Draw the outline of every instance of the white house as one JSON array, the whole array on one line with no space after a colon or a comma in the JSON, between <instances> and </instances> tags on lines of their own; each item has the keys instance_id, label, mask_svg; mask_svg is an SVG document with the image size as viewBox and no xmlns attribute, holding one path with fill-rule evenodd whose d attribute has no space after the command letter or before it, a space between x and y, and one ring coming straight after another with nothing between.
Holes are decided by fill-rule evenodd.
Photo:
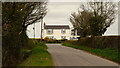
<instances>
[{"instance_id":1,"label":"white house","mask_svg":"<svg viewBox=\"0 0 120 68\"><path fill-rule=\"evenodd\" d=\"M77 36L77 30L74 29L69 27L69 25L45 25L44 23L44 26L42 30L42 38L49 37L47 38L54 39L58 39L56 40L65 39L72 40L76 40L78 39L76 38L80 36Z\"/></svg>"}]
</instances>

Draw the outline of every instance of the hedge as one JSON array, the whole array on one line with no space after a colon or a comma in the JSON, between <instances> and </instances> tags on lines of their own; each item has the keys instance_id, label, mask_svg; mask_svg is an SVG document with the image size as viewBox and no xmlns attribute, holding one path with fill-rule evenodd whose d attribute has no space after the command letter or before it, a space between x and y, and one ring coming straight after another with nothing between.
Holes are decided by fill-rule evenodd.
<instances>
[{"instance_id":1,"label":"hedge","mask_svg":"<svg viewBox=\"0 0 120 68\"><path fill-rule=\"evenodd\" d=\"M65 41L71 43L72 44L79 45L77 46L82 45L93 48L109 48L116 49L120 51L119 45L120 41L120 36L97 36L93 37L85 37L81 38L77 41L71 41L73 40L69 41Z\"/></svg>"}]
</instances>

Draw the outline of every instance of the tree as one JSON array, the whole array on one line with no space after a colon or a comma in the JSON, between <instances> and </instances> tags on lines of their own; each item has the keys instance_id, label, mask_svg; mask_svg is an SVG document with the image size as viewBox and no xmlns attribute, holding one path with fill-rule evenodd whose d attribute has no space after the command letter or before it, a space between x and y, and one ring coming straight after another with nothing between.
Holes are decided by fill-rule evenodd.
<instances>
[{"instance_id":1,"label":"tree","mask_svg":"<svg viewBox=\"0 0 120 68\"><path fill-rule=\"evenodd\" d=\"M90 32L89 29L90 29L89 22L88 22L92 15L93 14L87 11L81 11L83 12L79 11L77 12L79 13L75 13L75 12L71 14L70 19L70 21L77 30L79 32L77 33L81 35L80 36L84 37L90 34L88 33Z\"/></svg>"},{"instance_id":2,"label":"tree","mask_svg":"<svg viewBox=\"0 0 120 68\"><path fill-rule=\"evenodd\" d=\"M115 15L116 15L115 13L116 7L115 3L111 2L88 2L88 3L83 5L83 4L81 5L78 11L79 12L77 12L73 14L72 13L70 17L70 21L73 25L73 26L77 28L80 33L81 34L81 33L85 35L84 36L89 36L87 35L96 36L102 36L100 35L104 34L108 27L110 27L110 25L114 23L115 19ZM82 13L84 12L85 14L83 15ZM82 35L80 35L82 36L84 35ZM85 26L82 26L83 25Z\"/></svg>"},{"instance_id":3,"label":"tree","mask_svg":"<svg viewBox=\"0 0 120 68\"><path fill-rule=\"evenodd\" d=\"M3 52L2 50L3 58L2 57L3 65L4 66L15 66L23 60L23 54L21 53L21 49L26 48L24 47L29 46L28 43L28 38L26 34L26 30L28 26L34 23L35 23L40 20L46 15L47 11L47 2L3 2L2 5L2 22L3 20L2 25L2 42L3 40L2 48Z\"/></svg>"},{"instance_id":4,"label":"tree","mask_svg":"<svg viewBox=\"0 0 120 68\"><path fill-rule=\"evenodd\" d=\"M19 23L20 28L22 28L21 32L25 31L28 26L43 18L46 14L47 12L47 7L46 9L47 5L47 2L30 2L32 3L26 2L13 2L7 3L9 2L3 2L3 9L2 7L3 11L2 9L3 13L3 16L4 14L3 19L3 25L6 24L10 24L15 23L16 20L17 25Z\"/></svg>"},{"instance_id":5,"label":"tree","mask_svg":"<svg viewBox=\"0 0 120 68\"><path fill-rule=\"evenodd\" d=\"M104 28L104 24L105 22L103 17L102 16L98 16L94 17L94 16L90 18L89 21L89 22L91 33L90 32L91 36L101 36L103 33L104 35L104 33L106 30L106 28Z\"/></svg>"}]
</instances>

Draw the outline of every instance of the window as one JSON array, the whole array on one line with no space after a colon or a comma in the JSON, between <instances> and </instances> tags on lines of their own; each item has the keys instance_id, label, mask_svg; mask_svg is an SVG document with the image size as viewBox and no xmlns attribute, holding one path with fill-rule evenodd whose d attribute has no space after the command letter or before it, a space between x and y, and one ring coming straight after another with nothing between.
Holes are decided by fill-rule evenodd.
<instances>
[{"instance_id":1,"label":"window","mask_svg":"<svg viewBox=\"0 0 120 68\"><path fill-rule=\"evenodd\" d=\"M66 39L66 36L61 36L61 39Z\"/></svg>"},{"instance_id":2,"label":"window","mask_svg":"<svg viewBox=\"0 0 120 68\"><path fill-rule=\"evenodd\" d=\"M71 35L73 35L74 37L75 33L74 30L71 30Z\"/></svg>"},{"instance_id":3,"label":"window","mask_svg":"<svg viewBox=\"0 0 120 68\"><path fill-rule=\"evenodd\" d=\"M61 31L62 34L65 34L66 32L65 28L64 30L63 28Z\"/></svg>"},{"instance_id":4,"label":"window","mask_svg":"<svg viewBox=\"0 0 120 68\"><path fill-rule=\"evenodd\" d=\"M53 33L53 29L47 29L47 34L52 34Z\"/></svg>"}]
</instances>

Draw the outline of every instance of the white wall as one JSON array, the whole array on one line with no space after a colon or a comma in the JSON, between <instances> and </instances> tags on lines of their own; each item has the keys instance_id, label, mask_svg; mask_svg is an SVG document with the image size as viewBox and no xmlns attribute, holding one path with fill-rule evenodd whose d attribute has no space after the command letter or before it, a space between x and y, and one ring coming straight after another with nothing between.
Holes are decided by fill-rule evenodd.
<instances>
[{"instance_id":1,"label":"white wall","mask_svg":"<svg viewBox=\"0 0 120 68\"><path fill-rule=\"evenodd\" d=\"M53 29L53 34L49 34L45 33L47 32L45 28L43 31L43 35L42 35L44 39L46 36L54 36L54 38L59 39L61 39L61 36L66 36L66 39L70 40L71 34L71 30L70 29L66 29L66 33L64 34L61 33L61 29Z\"/></svg>"}]
</instances>

